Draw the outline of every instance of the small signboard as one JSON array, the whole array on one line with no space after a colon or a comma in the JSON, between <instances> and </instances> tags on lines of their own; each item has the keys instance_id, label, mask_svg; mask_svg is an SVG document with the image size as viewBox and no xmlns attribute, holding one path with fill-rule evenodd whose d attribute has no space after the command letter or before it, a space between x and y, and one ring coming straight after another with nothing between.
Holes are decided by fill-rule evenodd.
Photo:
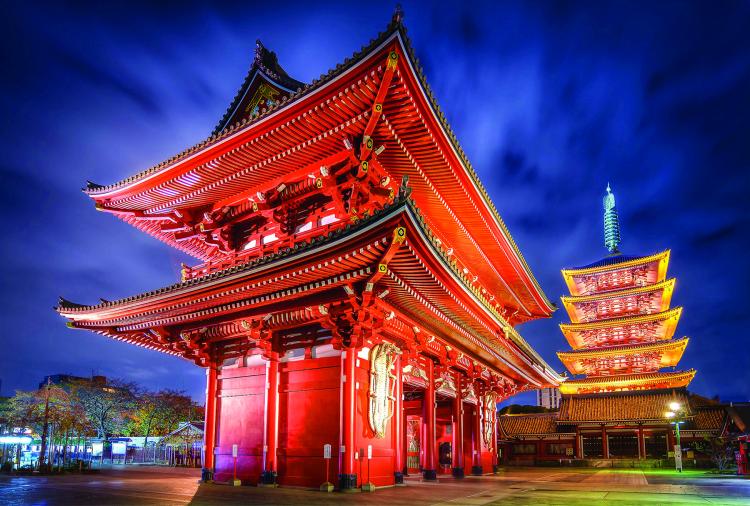
<instances>
[{"instance_id":1,"label":"small signboard","mask_svg":"<svg viewBox=\"0 0 750 506\"><path fill-rule=\"evenodd\" d=\"M573 456L574 454L573 448L572 447L568 447L567 449L566 447L566 456Z\"/></svg>"},{"instance_id":2,"label":"small signboard","mask_svg":"<svg viewBox=\"0 0 750 506\"><path fill-rule=\"evenodd\" d=\"M367 450L367 457L368 459L372 459L372 445L368 445Z\"/></svg>"},{"instance_id":3,"label":"small signboard","mask_svg":"<svg viewBox=\"0 0 750 506\"><path fill-rule=\"evenodd\" d=\"M112 443L112 454L115 455L124 455L126 452L126 443L122 442L116 442Z\"/></svg>"},{"instance_id":4,"label":"small signboard","mask_svg":"<svg viewBox=\"0 0 750 506\"><path fill-rule=\"evenodd\" d=\"M332 449L331 444L325 444L323 449L324 451L324 459L331 459L331 455Z\"/></svg>"},{"instance_id":5,"label":"small signboard","mask_svg":"<svg viewBox=\"0 0 750 506\"><path fill-rule=\"evenodd\" d=\"M232 449L232 455L234 458L238 457L238 446L237 444L233 444Z\"/></svg>"},{"instance_id":6,"label":"small signboard","mask_svg":"<svg viewBox=\"0 0 750 506\"><path fill-rule=\"evenodd\" d=\"M676 470L682 471L683 466L682 463L682 453L681 448L679 445L675 445L674 448L674 453Z\"/></svg>"}]
</instances>

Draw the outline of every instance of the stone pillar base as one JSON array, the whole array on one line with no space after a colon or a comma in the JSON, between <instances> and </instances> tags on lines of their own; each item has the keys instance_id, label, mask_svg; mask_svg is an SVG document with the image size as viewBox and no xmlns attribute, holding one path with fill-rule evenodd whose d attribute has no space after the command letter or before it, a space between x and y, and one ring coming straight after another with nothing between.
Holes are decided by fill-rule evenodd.
<instances>
[{"instance_id":1,"label":"stone pillar base","mask_svg":"<svg viewBox=\"0 0 750 506\"><path fill-rule=\"evenodd\" d=\"M459 468L452 468L452 473L453 477L460 479L465 477L465 472L463 467Z\"/></svg>"},{"instance_id":2,"label":"stone pillar base","mask_svg":"<svg viewBox=\"0 0 750 506\"><path fill-rule=\"evenodd\" d=\"M493 473L496 474L500 473L501 469L501 466L499 465L493 465Z\"/></svg>"},{"instance_id":3,"label":"stone pillar base","mask_svg":"<svg viewBox=\"0 0 750 506\"><path fill-rule=\"evenodd\" d=\"M395 482L395 484L399 485L404 483L404 474L400 472L394 472Z\"/></svg>"},{"instance_id":4,"label":"stone pillar base","mask_svg":"<svg viewBox=\"0 0 750 506\"><path fill-rule=\"evenodd\" d=\"M274 487L278 486L277 483L277 473L274 471L264 471L261 475L259 481L258 486L265 487Z\"/></svg>"},{"instance_id":5,"label":"stone pillar base","mask_svg":"<svg viewBox=\"0 0 750 506\"><path fill-rule=\"evenodd\" d=\"M201 474L201 480L199 481L205 482L209 482L213 480L213 470L208 468L203 468Z\"/></svg>"},{"instance_id":6,"label":"stone pillar base","mask_svg":"<svg viewBox=\"0 0 750 506\"><path fill-rule=\"evenodd\" d=\"M357 485L357 474L339 474L339 487L340 491L345 492L358 492L360 491Z\"/></svg>"},{"instance_id":7,"label":"stone pillar base","mask_svg":"<svg viewBox=\"0 0 750 506\"><path fill-rule=\"evenodd\" d=\"M472 475L480 476L483 475L483 467L481 466L472 466Z\"/></svg>"},{"instance_id":8,"label":"stone pillar base","mask_svg":"<svg viewBox=\"0 0 750 506\"><path fill-rule=\"evenodd\" d=\"M427 481L436 481L437 479L437 475L436 470L423 470L423 479Z\"/></svg>"}]
</instances>

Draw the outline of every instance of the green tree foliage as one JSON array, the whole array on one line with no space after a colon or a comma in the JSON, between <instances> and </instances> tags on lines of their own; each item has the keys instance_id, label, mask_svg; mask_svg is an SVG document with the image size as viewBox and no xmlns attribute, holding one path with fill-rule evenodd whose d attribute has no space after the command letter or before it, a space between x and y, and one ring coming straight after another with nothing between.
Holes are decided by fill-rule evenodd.
<instances>
[{"instance_id":1,"label":"green tree foliage","mask_svg":"<svg viewBox=\"0 0 750 506\"><path fill-rule=\"evenodd\" d=\"M55 385L48 385L38 390L29 392L17 391L14 397L10 399L7 413L9 425L15 427L29 427L42 438L40 465L44 465L46 458L46 450L50 447L50 443L55 442L66 446L70 438L90 435L92 426L78 397L62 387ZM50 440L50 435L54 435L54 441Z\"/></svg>"},{"instance_id":2,"label":"green tree foliage","mask_svg":"<svg viewBox=\"0 0 750 506\"><path fill-rule=\"evenodd\" d=\"M128 436L140 436L145 437L144 446L148 443L148 438L154 435L164 435L176 429L181 421L189 421L193 414L193 401L182 392L165 389L157 392L146 391L140 392L135 400L133 408L130 414L130 420L126 432Z\"/></svg>"}]
</instances>

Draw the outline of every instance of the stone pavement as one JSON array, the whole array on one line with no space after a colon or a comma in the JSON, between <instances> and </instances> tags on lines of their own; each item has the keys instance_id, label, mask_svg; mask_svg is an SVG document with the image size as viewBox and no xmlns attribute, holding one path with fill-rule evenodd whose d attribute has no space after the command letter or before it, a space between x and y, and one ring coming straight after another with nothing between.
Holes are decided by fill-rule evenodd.
<instances>
[{"instance_id":1,"label":"stone pavement","mask_svg":"<svg viewBox=\"0 0 750 506\"><path fill-rule=\"evenodd\" d=\"M527 505L650 505L704 504L709 505L750 505L750 480L731 477L717 477L694 471L679 475L671 471L651 471L608 469L510 468L495 476L469 477L463 480L442 477L438 483L425 483L416 478L408 478L406 486L380 489L371 494L328 494L303 489L285 488L272 489L206 484L198 485L198 470L120 466L96 474L43 477L22 477L0 476L0 505L30 505L34 504L59 505L168 505L289 504L321 505L326 504L380 504L414 506L498 505L508 503Z\"/></svg>"}]
</instances>

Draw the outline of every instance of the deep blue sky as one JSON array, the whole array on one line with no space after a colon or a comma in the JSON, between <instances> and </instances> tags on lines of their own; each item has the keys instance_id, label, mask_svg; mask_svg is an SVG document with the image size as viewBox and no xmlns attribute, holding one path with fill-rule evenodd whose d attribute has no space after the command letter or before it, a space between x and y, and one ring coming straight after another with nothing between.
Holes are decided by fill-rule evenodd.
<instances>
[{"instance_id":1,"label":"deep blue sky","mask_svg":"<svg viewBox=\"0 0 750 506\"><path fill-rule=\"evenodd\" d=\"M601 197L608 181L618 197L626 254L647 254L671 247L670 274L679 278L673 304L685 306L678 333L692 338L680 367L699 369L692 390L733 400L750 400L748 221L750 143L750 10L748 2L522 2L404 4L407 27L431 86L455 131L548 296L555 301L566 291L559 270L603 257ZM35 386L45 374L63 372L117 376L154 386L184 389L199 399L203 395L203 371L187 362L68 328L51 309L59 295L85 303L126 296L175 282L184 256L106 214L98 213L80 190L87 179L107 184L144 169L205 138L226 109L251 62L256 37L276 52L291 76L308 82L344 59L386 27L394 4L341 3L318 7L316 2L201 4L181 1L150 4L7 2L0 22L3 58L1 89L3 154L0 169L0 206L4 220L0 264L0 376L3 394ZM559 310L553 319L526 324L519 329L551 365L563 370L554 353L568 347L556 325L567 317Z\"/></svg>"}]
</instances>

